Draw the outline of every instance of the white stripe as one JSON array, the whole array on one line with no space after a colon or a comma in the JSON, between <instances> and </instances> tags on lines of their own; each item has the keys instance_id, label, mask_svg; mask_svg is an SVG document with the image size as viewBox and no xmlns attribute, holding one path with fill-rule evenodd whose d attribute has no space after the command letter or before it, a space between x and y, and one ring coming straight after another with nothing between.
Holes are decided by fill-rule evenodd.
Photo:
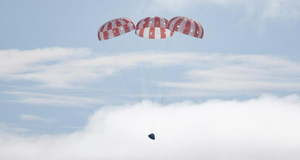
<instances>
[{"instance_id":1,"label":"white stripe","mask_svg":"<svg viewBox=\"0 0 300 160\"><path fill-rule=\"evenodd\" d=\"M155 28L154 32L155 31L154 35L155 34L154 38L157 39L161 39L161 36L160 27L155 27Z\"/></svg>"},{"instance_id":2,"label":"white stripe","mask_svg":"<svg viewBox=\"0 0 300 160\"><path fill-rule=\"evenodd\" d=\"M133 24L129 22L128 25L130 31L134 29Z\"/></svg>"},{"instance_id":3,"label":"white stripe","mask_svg":"<svg viewBox=\"0 0 300 160\"><path fill-rule=\"evenodd\" d=\"M100 32L100 39L103 40L104 40L104 37L103 32Z\"/></svg>"},{"instance_id":4,"label":"white stripe","mask_svg":"<svg viewBox=\"0 0 300 160\"><path fill-rule=\"evenodd\" d=\"M114 37L113 31L111 30L106 31L108 32L108 35L109 39Z\"/></svg>"},{"instance_id":5,"label":"white stripe","mask_svg":"<svg viewBox=\"0 0 300 160\"><path fill-rule=\"evenodd\" d=\"M122 26L118 27L118 28L120 35L125 33L125 30L123 26Z\"/></svg>"},{"instance_id":6,"label":"white stripe","mask_svg":"<svg viewBox=\"0 0 300 160\"><path fill-rule=\"evenodd\" d=\"M199 28L199 33L198 38L201 38L201 36L203 32L201 25L197 22L195 21L197 24Z\"/></svg>"},{"instance_id":7,"label":"white stripe","mask_svg":"<svg viewBox=\"0 0 300 160\"><path fill-rule=\"evenodd\" d=\"M150 28L148 27L144 29L143 36L145 38L149 38L149 34Z\"/></svg>"},{"instance_id":8,"label":"white stripe","mask_svg":"<svg viewBox=\"0 0 300 160\"><path fill-rule=\"evenodd\" d=\"M178 26L174 26L177 22L177 21L181 19L182 18L178 17L174 19L171 23L169 28L170 30L174 30L175 29L173 28Z\"/></svg>"},{"instance_id":9,"label":"white stripe","mask_svg":"<svg viewBox=\"0 0 300 160\"><path fill-rule=\"evenodd\" d=\"M166 38L171 36L171 31L169 29L165 29Z\"/></svg>"},{"instance_id":10,"label":"white stripe","mask_svg":"<svg viewBox=\"0 0 300 160\"><path fill-rule=\"evenodd\" d=\"M195 32L195 27L196 23L195 25L196 22L191 20L191 25L189 33L190 36L194 36Z\"/></svg>"},{"instance_id":11,"label":"white stripe","mask_svg":"<svg viewBox=\"0 0 300 160\"><path fill-rule=\"evenodd\" d=\"M116 21L113 21L112 24L112 29L117 28Z\"/></svg>"},{"instance_id":12,"label":"white stripe","mask_svg":"<svg viewBox=\"0 0 300 160\"><path fill-rule=\"evenodd\" d=\"M98 37L100 41L102 40L101 37L101 31L100 33L101 26L98 31Z\"/></svg>"},{"instance_id":13,"label":"white stripe","mask_svg":"<svg viewBox=\"0 0 300 160\"><path fill-rule=\"evenodd\" d=\"M138 29L139 28L140 30L142 28L145 21L145 19L141 19L143 20L140 20Z\"/></svg>"},{"instance_id":14,"label":"white stripe","mask_svg":"<svg viewBox=\"0 0 300 160\"><path fill-rule=\"evenodd\" d=\"M155 17L150 17L149 22L149 27L154 27L155 21Z\"/></svg>"},{"instance_id":15,"label":"white stripe","mask_svg":"<svg viewBox=\"0 0 300 160\"><path fill-rule=\"evenodd\" d=\"M164 18L160 17L160 26L161 28L165 28L166 27L165 20Z\"/></svg>"},{"instance_id":16,"label":"white stripe","mask_svg":"<svg viewBox=\"0 0 300 160\"><path fill-rule=\"evenodd\" d=\"M121 23L121 25L125 25L127 23L122 19L117 21Z\"/></svg>"},{"instance_id":17,"label":"white stripe","mask_svg":"<svg viewBox=\"0 0 300 160\"><path fill-rule=\"evenodd\" d=\"M179 25L178 32L179 32L183 33L185 26L187 22L187 20L185 17L184 19Z\"/></svg>"}]
</instances>

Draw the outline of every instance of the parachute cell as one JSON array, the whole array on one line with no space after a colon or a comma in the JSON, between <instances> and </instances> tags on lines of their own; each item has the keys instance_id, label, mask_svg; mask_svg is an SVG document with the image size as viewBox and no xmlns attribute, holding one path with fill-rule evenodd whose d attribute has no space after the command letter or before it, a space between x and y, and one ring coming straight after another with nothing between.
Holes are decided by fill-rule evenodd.
<instances>
[{"instance_id":1,"label":"parachute cell","mask_svg":"<svg viewBox=\"0 0 300 160\"><path fill-rule=\"evenodd\" d=\"M173 36L173 32L166 28L167 24L168 24L168 20L162 17L154 16L156 17L147 17L139 21L136 26L135 33L137 35L144 38L153 39L162 39Z\"/></svg>"},{"instance_id":2,"label":"parachute cell","mask_svg":"<svg viewBox=\"0 0 300 160\"><path fill-rule=\"evenodd\" d=\"M99 41L101 41L113 38L129 32L135 29L135 25L133 21L131 19L123 17L124 18L119 18L111 20L107 22L100 27L98 31L98 37Z\"/></svg>"},{"instance_id":3,"label":"parachute cell","mask_svg":"<svg viewBox=\"0 0 300 160\"><path fill-rule=\"evenodd\" d=\"M204 31L202 25L198 22L186 17L177 16L177 17L172 18L169 22L167 26L167 28L173 32L177 31L178 32L191 36L202 39L204 34Z\"/></svg>"}]
</instances>

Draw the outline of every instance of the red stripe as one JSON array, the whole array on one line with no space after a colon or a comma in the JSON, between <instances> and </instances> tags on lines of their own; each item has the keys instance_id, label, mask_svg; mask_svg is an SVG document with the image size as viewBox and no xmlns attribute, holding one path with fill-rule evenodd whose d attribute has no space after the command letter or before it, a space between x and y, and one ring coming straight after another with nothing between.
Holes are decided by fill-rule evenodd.
<instances>
[{"instance_id":1,"label":"red stripe","mask_svg":"<svg viewBox=\"0 0 300 160\"><path fill-rule=\"evenodd\" d=\"M165 21L164 27L166 27L168 23L168 20L166 19L164 19L164 23Z\"/></svg>"},{"instance_id":2,"label":"red stripe","mask_svg":"<svg viewBox=\"0 0 300 160\"><path fill-rule=\"evenodd\" d=\"M169 22L165 23L168 25L167 26L166 28L170 30L173 30L173 28L171 28L171 23L178 17L176 17L172 18ZM165 22L167 21L166 19Z\"/></svg>"},{"instance_id":3,"label":"red stripe","mask_svg":"<svg viewBox=\"0 0 300 160\"><path fill-rule=\"evenodd\" d=\"M173 18L167 23L168 25L168 27L167 28L172 31L174 31L174 25L172 29L171 23L172 25L173 21L176 21L174 20L178 18L179 17L175 17Z\"/></svg>"},{"instance_id":4,"label":"red stripe","mask_svg":"<svg viewBox=\"0 0 300 160\"><path fill-rule=\"evenodd\" d=\"M194 21L195 25L195 32L194 37L198 37L199 35L199 24L198 23Z\"/></svg>"},{"instance_id":5,"label":"red stripe","mask_svg":"<svg viewBox=\"0 0 300 160\"><path fill-rule=\"evenodd\" d=\"M135 24L133 22L129 22L132 24L133 29L135 29Z\"/></svg>"},{"instance_id":6,"label":"red stripe","mask_svg":"<svg viewBox=\"0 0 300 160\"><path fill-rule=\"evenodd\" d=\"M129 23L130 21L124 18L121 18L121 21L122 19L125 23Z\"/></svg>"},{"instance_id":7,"label":"red stripe","mask_svg":"<svg viewBox=\"0 0 300 160\"><path fill-rule=\"evenodd\" d=\"M121 22L118 20L116 22L117 27L118 27L122 26Z\"/></svg>"},{"instance_id":8,"label":"red stripe","mask_svg":"<svg viewBox=\"0 0 300 160\"><path fill-rule=\"evenodd\" d=\"M155 22L154 27L161 27L160 24L160 18L159 17L155 17L154 22L154 24Z\"/></svg>"},{"instance_id":9,"label":"red stripe","mask_svg":"<svg viewBox=\"0 0 300 160\"><path fill-rule=\"evenodd\" d=\"M139 28L141 22L142 23L140 20L136 25L136 30L140 29Z\"/></svg>"},{"instance_id":10,"label":"red stripe","mask_svg":"<svg viewBox=\"0 0 300 160\"><path fill-rule=\"evenodd\" d=\"M104 31L103 34L103 36L105 40L108 39L109 39L109 33L106 31Z\"/></svg>"},{"instance_id":11,"label":"red stripe","mask_svg":"<svg viewBox=\"0 0 300 160\"><path fill-rule=\"evenodd\" d=\"M149 32L149 39L155 39L155 27L150 27Z\"/></svg>"},{"instance_id":12,"label":"red stripe","mask_svg":"<svg viewBox=\"0 0 300 160\"><path fill-rule=\"evenodd\" d=\"M108 24L107 30L111 30L112 28L112 23L111 22L109 23Z\"/></svg>"},{"instance_id":13,"label":"red stripe","mask_svg":"<svg viewBox=\"0 0 300 160\"><path fill-rule=\"evenodd\" d=\"M114 37L116 37L120 35L119 29L118 28L114 28L113 31Z\"/></svg>"},{"instance_id":14,"label":"red stripe","mask_svg":"<svg viewBox=\"0 0 300 160\"><path fill-rule=\"evenodd\" d=\"M178 27L177 26L183 21L182 17L181 19L177 20L178 21L174 24L172 32L173 31L174 33L174 31L178 31Z\"/></svg>"},{"instance_id":15,"label":"red stripe","mask_svg":"<svg viewBox=\"0 0 300 160\"><path fill-rule=\"evenodd\" d=\"M183 33L188 35L190 31L191 25L191 21L189 20L187 20L185 27L183 31Z\"/></svg>"},{"instance_id":16,"label":"red stripe","mask_svg":"<svg viewBox=\"0 0 300 160\"><path fill-rule=\"evenodd\" d=\"M161 36L161 38L166 38L165 29L166 28L160 28Z\"/></svg>"},{"instance_id":17,"label":"red stripe","mask_svg":"<svg viewBox=\"0 0 300 160\"><path fill-rule=\"evenodd\" d=\"M139 31L139 36L142 37L143 37L144 29L145 28L141 28Z\"/></svg>"},{"instance_id":18,"label":"red stripe","mask_svg":"<svg viewBox=\"0 0 300 160\"><path fill-rule=\"evenodd\" d=\"M149 27L149 23L150 17L148 17L144 19L145 24L144 22L143 27L143 28L148 27Z\"/></svg>"},{"instance_id":19,"label":"red stripe","mask_svg":"<svg viewBox=\"0 0 300 160\"><path fill-rule=\"evenodd\" d=\"M98 30L98 37L99 41L101 41L100 32Z\"/></svg>"},{"instance_id":20,"label":"red stripe","mask_svg":"<svg viewBox=\"0 0 300 160\"><path fill-rule=\"evenodd\" d=\"M128 24L126 24L122 27L124 27L125 33L130 32L130 28L129 28Z\"/></svg>"}]
</instances>

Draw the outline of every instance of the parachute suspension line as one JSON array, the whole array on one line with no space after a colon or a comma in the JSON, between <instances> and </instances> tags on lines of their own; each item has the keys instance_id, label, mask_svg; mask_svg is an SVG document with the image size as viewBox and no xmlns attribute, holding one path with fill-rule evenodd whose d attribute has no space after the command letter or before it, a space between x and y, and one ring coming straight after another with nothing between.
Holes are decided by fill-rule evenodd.
<instances>
[{"instance_id":1,"label":"parachute suspension line","mask_svg":"<svg viewBox=\"0 0 300 160\"><path fill-rule=\"evenodd\" d=\"M126 75L125 77L121 71L121 74L123 78L123 80L124 78L127 84L131 90L135 97L142 106L142 107L145 112L145 109L144 109L142 101L141 96L139 97L138 95L131 84L130 83L128 79L127 80ZM150 122L149 118L145 118L147 119L148 127L149 128L151 128L151 120Z\"/></svg>"},{"instance_id":2,"label":"parachute suspension line","mask_svg":"<svg viewBox=\"0 0 300 160\"><path fill-rule=\"evenodd\" d=\"M142 86L141 75L140 71L141 73L139 65L137 65L138 69L138 81L139 95L141 100L141 104L143 100L142 91ZM138 55L138 59L140 59L141 55L140 57L140 52Z\"/></svg>"},{"instance_id":3,"label":"parachute suspension line","mask_svg":"<svg viewBox=\"0 0 300 160\"><path fill-rule=\"evenodd\" d=\"M166 53L163 53L162 58L163 62L162 65L162 69L160 71L160 76L158 81L159 83L163 83L165 78L166 68L166 61L167 57ZM152 103L155 102L156 94L160 89L161 95L162 95L164 91L163 88L162 89L159 85L156 89L153 101L152 102ZM164 44L164 50L162 51L166 51L167 46L166 43L167 42L166 39L162 39L159 41L166 41L162 44Z\"/></svg>"},{"instance_id":4,"label":"parachute suspension line","mask_svg":"<svg viewBox=\"0 0 300 160\"><path fill-rule=\"evenodd\" d=\"M162 75L162 78L161 85L163 85L163 84L165 81L165 70L166 70L164 66L165 64L162 66L164 67ZM164 92L164 88L166 88L162 86L161 89L161 101L163 98ZM165 63L165 62L164 61L164 63Z\"/></svg>"},{"instance_id":5,"label":"parachute suspension line","mask_svg":"<svg viewBox=\"0 0 300 160\"><path fill-rule=\"evenodd\" d=\"M160 82L164 83L165 79L166 69L166 60L168 57L168 52L167 54L168 48L169 46L167 42L169 42L169 39L162 39L160 40L165 42L163 42L164 46L164 50L162 50L166 53L164 53L163 62L163 66L162 64L163 69L161 71L161 75L159 81ZM152 128L152 132L154 132L155 127L158 122L158 110L156 110L156 113L152 113L153 116L152 117L153 124ZM164 90L162 87L161 92L161 96L162 96L161 98L163 99L163 94ZM152 108L152 112L154 112L154 108ZM159 104L162 105L162 103Z\"/></svg>"},{"instance_id":6,"label":"parachute suspension line","mask_svg":"<svg viewBox=\"0 0 300 160\"><path fill-rule=\"evenodd\" d=\"M149 96L152 102L150 107L151 111L149 112L150 114L148 118L149 132L153 132L155 124L153 123L155 123L154 118L154 98L155 100L153 90L151 86L151 84L150 84L153 79L153 74L151 77L150 71L146 69L144 65L141 65L141 70L143 70L143 72L144 76L142 76L146 79L141 80L141 84L142 82L146 83L144 87L147 87L147 88L145 88L145 92L148 89L148 95L149 93L148 98Z\"/></svg>"},{"instance_id":7,"label":"parachute suspension line","mask_svg":"<svg viewBox=\"0 0 300 160\"><path fill-rule=\"evenodd\" d=\"M158 88L154 89L152 88L150 83L151 83L152 80L153 82L153 75L150 77L148 72L146 68L145 70L145 67L143 67L143 71L146 79L145 82L146 80L148 90L149 96L153 105L154 101L155 102L156 95Z\"/></svg>"},{"instance_id":8,"label":"parachute suspension line","mask_svg":"<svg viewBox=\"0 0 300 160\"><path fill-rule=\"evenodd\" d=\"M122 72L120 72L123 78L123 80L124 78L126 82L128 86L129 86L135 97L138 101L138 102L142 104L142 102L140 98L140 96L139 98L131 85L126 77L127 76L124 76Z\"/></svg>"},{"instance_id":9,"label":"parachute suspension line","mask_svg":"<svg viewBox=\"0 0 300 160\"><path fill-rule=\"evenodd\" d=\"M153 99L152 90L150 86L150 79L149 75L146 70L144 66L143 67L143 71L146 79L148 91L149 92L149 96L151 99L152 100Z\"/></svg>"},{"instance_id":10,"label":"parachute suspension line","mask_svg":"<svg viewBox=\"0 0 300 160\"><path fill-rule=\"evenodd\" d=\"M154 92L154 97L152 101L151 113L152 117L151 120L152 118L152 132L154 131L158 118L157 111L158 110L154 111L154 107L153 107L156 97L157 93L158 95L159 89L161 93L161 99L162 97L164 92L163 88L159 87L157 87L155 93ZM162 82L163 83L165 78L166 66L165 68L166 64L166 58L164 54L163 57L164 55L163 60L162 67L163 69L159 71L161 72L160 75L158 82Z\"/></svg>"},{"instance_id":11,"label":"parachute suspension line","mask_svg":"<svg viewBox=\"0 0 300 160\"><path fill-rule=\"evenodd\" d=\"M164 101L168 96L168 95L172 89L172 87L169 87L161 102L160 104L162 105ZM178 72L177 74L174 82L177 82L179 76Z\"/></svg>"},{"instance_id":12,"label":"parachute suspension line","mask_svg":"<svg viewBox=\"0 0 300 160\"><path fill-rule=\"evenodd\" d=\"M143 85L144 79L143 81L142 69L144 73L147 76L148 76L148 75L145 70L145 66L144 65L140 65L139 67L138 65L138 86L139 90L140 102L144 111L146 110L145 106L143 104L143 94L144 94L143 90L143 86L145 85ZM152 129L153 123L154 122L150 119L149 114L146 119L147 119L148 127L150 131L148 132L152 132L151 127ZM139 52L138 55L138 59L142 58L142 52ZM149 87L149 82L148 77L145 78L147 78L146 81Z\"/></svg>"},{"instance_id":13,"label":"parachute suspension line","mask_svg":"<svg viewBox=\"0 0 300 160\"><path fill-rule=\"evenodd\" d=\"M165 94L162 95L162 98L160 104L161 106L165 100L172 89L171 87L166 87L166 91ZM169 43L173 42L172 39L168 39L168 41L166 41L166 44L168 45L165 46L169 52L169 45L170 47ZM179 75L178 71L177 73L176 71L176 76L174 80L176 81L174 82L177 82Z\"/></svg>"},{"instance_id":14,"label":"parachute suspension line","mask_svg":"<svg viewBox=\"0 0 300 160\"><path fill-rule=\"evenodd\" d=\"M164 68L165 64L165 59L167 58L164 58L163 61L163 66L162 64L163 68L164 69L160 70L160 74L158 82L159 82L163 81L165 72L165 66ZM156 98L157 92L159 92L159 87L157 87L154 92L154 94L152 100L152 105L154 103ZM161 88L161 92L164 92L162 90Z\"/></svg>"},{"instance_id":15,"label":"parachute suspension line","mask_svg":"<svg viewBox=\"0 0 300 160\"><path fill-rule=\"evenodd\" d=\"M155 124L154 119L154 106L153 105L155 104L151 103L151 128L150 132L153 133L154 131L154 127L155 125L154 122Z\"/></svg>"}]
</instances>

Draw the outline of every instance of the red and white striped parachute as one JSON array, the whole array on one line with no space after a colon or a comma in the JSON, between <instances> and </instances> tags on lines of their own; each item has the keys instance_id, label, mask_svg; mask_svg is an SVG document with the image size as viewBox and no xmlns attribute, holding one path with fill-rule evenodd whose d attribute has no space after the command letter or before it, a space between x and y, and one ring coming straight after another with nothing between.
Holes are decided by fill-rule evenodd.
<instances>
[{"instance_id":1,"label":"red and white striped parachute","mask_svg":"<svg viewBox=\"0 0 300 160\"><path fill-rule=\"evenodd\" d=\"M200 23L189 18L178 16L173 18L168 22L167 28L173 32L177 31L178 32L191 36L198 38L203 38L204 32L203 28Z\"/></svg>"},{"instance_id":2,"label":"red and white striped parachute","mask_svg":"<svg viewBox=\"0 0 300 160\"><path fill-rule=\"evenodd\" d=\"M163 39L169 37L171 37L173 34L174 33L170 30L166 28L167 24L168 24L168 20L162 17L154 16L156 17L147 17L139 21L136 26L135 33L137 35L141 37L152 39Z\"/></svg>"},{"instance_id":3,"label":"red and white striped parachute","mask_svg":"<svg viewBox=\"0 0 300 160\"><path fill-rule=\"evenodd\" d=\"M109 21L101 26L98 31L98 37L99 41L101 41L106 40L111 38L116 37L129 32L135 29L135 25L133 21L131 19L127 18L123 17L125 18L120 18L114 19L110 21Z\"/></svg>"}]
</instances>

